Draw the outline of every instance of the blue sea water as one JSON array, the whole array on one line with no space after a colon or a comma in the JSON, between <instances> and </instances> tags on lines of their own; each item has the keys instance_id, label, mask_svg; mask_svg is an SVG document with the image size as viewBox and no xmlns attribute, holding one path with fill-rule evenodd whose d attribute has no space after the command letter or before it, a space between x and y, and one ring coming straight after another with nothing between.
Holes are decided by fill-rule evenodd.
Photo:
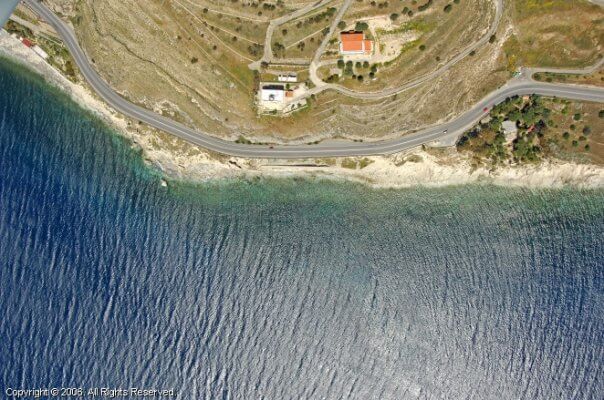
<instances>
[{"instance_id":1,"label":"blue sea water","mask_svg":"<svg viewBox=\"0 0 604 400\"><path fill-rule=\"evenodd\" d=\"M176 182L163 189L159 172L145 166L140 155L123 139L23 68L0 60L0 390L43 388L138 388L175 389L181 399L598 399L604 398L604 192L568 189L535 191L478 186L464 186L439 189L375 190L352 184L298 180L225 181L200 185Z\"/></svg>"}]
</instances>

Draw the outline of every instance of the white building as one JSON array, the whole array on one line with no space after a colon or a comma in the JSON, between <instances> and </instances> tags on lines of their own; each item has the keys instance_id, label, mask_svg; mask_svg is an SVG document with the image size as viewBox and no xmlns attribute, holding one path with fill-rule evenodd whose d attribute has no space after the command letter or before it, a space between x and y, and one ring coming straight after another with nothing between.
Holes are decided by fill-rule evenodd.
<instances>
[{"instance_id":1,"label":"white building","mask_svg":"<svg viewBox=\"0 0 604 400\"><path fill-rule=\"evenodd\" d=\"M277 85L267 85L261 87L261 100L264 102L280 102L280 103L284 102L285 96L285 90L283 86Z\"/></svg>"},{"instance_id":2,"label":"white building","mask_svg":"<svg viewBox=\"0 0 604 400\"><path fill-rule=\"evenodd\" d=\"M297 82L297 74L295 74L291 73L293 74L283 75L279 75L278 77L278 81L283 82Z\"/></svg>"},{"instance_id":3,"label":"white building","mask_svg":"<svg viewBox=\"0 0 604 400\"><path fill-rule=\"evenodd\" d=\"M48 55L43 49L36 45L32 47L32 49L37 55L46 60L49 56Z\"/></svg>"},{"instance_id":4,"label":"white building","mask_svg":"<svg viewBox=\"0 0 604 400\"><path fill-rule=\"evenodd\" d=\"M510 143L516 138L518 130L517 126L515 121L506 120L502 122L502 126L506 140L506 143Z\"/></svg>"}]
</instances>

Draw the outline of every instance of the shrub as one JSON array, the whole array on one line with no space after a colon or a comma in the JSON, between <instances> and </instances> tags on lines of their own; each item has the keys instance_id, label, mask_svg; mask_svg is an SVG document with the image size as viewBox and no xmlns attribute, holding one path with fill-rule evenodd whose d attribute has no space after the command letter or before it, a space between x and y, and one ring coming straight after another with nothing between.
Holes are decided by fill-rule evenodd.
<instances>
[{"instance_id":1,"label":"shrub","mask_svg":"<svg viewBox=\"0 0 604 400\"><path fill-rule=\"evenodd\" d=\"M338 23L338 28L341 30L345 29L346 25L346 22L342 20Z\"/></svg>"},{"instance_id":2,"label":"shrub","mask_svg":"<svg viewBox=\"0 0 604 400\"><path fill-rule=\"evenodd\" d=\"M391 21L396 21L398 19L399 15L396 13L392 13L390 16Z\"/></svg>"},{"instance_id":3,"label":"shrub","mask_svg":"<svg viewBox=\"0 0 604 400\"><path fill-rule=\"evenodd\" d=\"M451 4L447 4L444 8L444 12L448 13L452 10L452 6Z\"/></svg>"},{"instance_id":4,"label":"shrub","mask_svg":"<svg viewBox=\"0 0 604 400\"><path fill-rule=\"evenodd\" d=\"M573 117L574 120L577 121L581 120L581 114L579 113L575 113Z\"/></svg>"},{"instance_id":5,"label":"shrub","mask_svg":"<svg viewBox=\"0 0 604 400\"><path fill-rule=\"evenodd\" d=\"M368 24L365 22L360 21L355 24L355 30L358 31L364 31L368 29Z\"/></svg>"},{"instance_id":6,"label":"shrub","mask_svg":"<svg viewBox=\"0 0 604 400\"><path fill-rule=\"evenodd\" d=\"M604 110L600 110L598 115L599 115L600 118L604 118Z\"/></svg>"},{"instance_id":7,"label":"shrub","mask_svg":"<svg viewBox=\"0 0 604 400\"><path fill-rule=\"evenodd\" d=\"M428 0L425 4L421 5L418 7L418 11L424 11L430 7L432 5L433 1L434 0Z\"/></svg>"},{"instance_id":8,"label":"shrub","mask_svg":"<svg viewBox=\"0 0 604 400\"><path fill-rule=\"evenodd\" d=\"M426 48L427 47L423 44L419 46L419 50L424 51Z\"/></svg>"},{"instance_id":9,"label":"shrub","mask_svg":"<svg viewBox=\"0 0 604 400\"><path fill-rule=\"evenodd\" d=\"M591 132L591 128L589 126L585 126L582 131L584 135L589 135Z\"/></svg>"},{"instance_id":10,"label":"shrub","mask_svg":"<svg viewBox=\"0 0 604 400\"><path fill-rule=\"evenodd\" d=\"M491 35L489 39L489 43L494 43L496 39L496 35L494 34L492 35Z\"/></svg>"}]
</instances>

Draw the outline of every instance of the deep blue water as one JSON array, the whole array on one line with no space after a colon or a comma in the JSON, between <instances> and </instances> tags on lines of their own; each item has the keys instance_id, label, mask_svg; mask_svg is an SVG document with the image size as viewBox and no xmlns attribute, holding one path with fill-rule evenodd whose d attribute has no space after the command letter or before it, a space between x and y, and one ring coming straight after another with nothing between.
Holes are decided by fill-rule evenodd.
<instances>
[{"instance_id":1,"label":"deep blue water","mask_svg":"<svg viewBox=\"0 0 604 400\"><path fill-rule=\"evenodd\" d=\"M175 389L181 399L600 399L604 398L604 191L534 191L475 186L438 189L372 190L356 185L299 180L231 181L200 185L172 182L167 189L160 186L160 174L144 165L139 153L98 121L32 75L3 60L0 64L0 389L14 388L95 387Z\"/></svg>"}]
</instances>

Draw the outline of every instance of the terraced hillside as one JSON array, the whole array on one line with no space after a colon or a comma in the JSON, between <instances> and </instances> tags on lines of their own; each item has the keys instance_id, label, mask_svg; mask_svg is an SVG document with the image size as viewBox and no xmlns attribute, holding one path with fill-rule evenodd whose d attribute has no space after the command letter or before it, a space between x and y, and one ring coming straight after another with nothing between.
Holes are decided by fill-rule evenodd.
<instances>
[{"instance_id":1,"label":"terraced hillside","mask_svg":"<svg viewBox=\"0 0 604 400\"><path fill-rule=\"evenodd\" d=\"M181 0L46 0L48 4L71 22L83 47L101 75L128 99L194 127L234 140L242 137L258 141L302 140L312 141L336 137L346 137L363 140L394 135L443 120L461 112L489 91L504 83L519 67L527 65L576 66L591 64L599 57L604 39L604 10L583 0L512 0L317 0L313 1ZM287 116L257 115L256 95L260 82L276 79L277 74L294 72L306 86L309 106ZM369 58L349 61L339 53L339 32L350 29L364 32L376 45ZM421 82L406 90L395 90L415 81Z\"/></svg>"}]
</instances>

